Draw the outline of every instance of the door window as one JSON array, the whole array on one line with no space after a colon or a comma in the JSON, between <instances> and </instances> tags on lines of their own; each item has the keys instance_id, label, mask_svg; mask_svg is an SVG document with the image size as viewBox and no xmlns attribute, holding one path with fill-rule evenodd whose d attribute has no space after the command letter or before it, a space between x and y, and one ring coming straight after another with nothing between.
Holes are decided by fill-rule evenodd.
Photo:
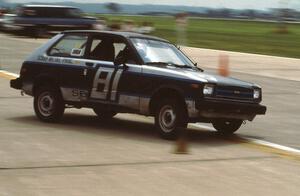
<instances>
[{"instance_id":1,"label":"door window","mask_svg":"<svg viewBox=\"0 0 300 196\"><path fill-rule=\"evenodd\" d=\"M128 48L127 44L121 39L119 38L115 38L103 36L98 36L100 37L93 37L90 50L89 55L88 55L90 59L99 60L103 61L114 62L114 61L118 55L121 55L123 50L128 49ZM129 58L128 56L128 60L130 63L137 62L133 59L135 59L132 54Z\"/></svg>"}]
</instances>

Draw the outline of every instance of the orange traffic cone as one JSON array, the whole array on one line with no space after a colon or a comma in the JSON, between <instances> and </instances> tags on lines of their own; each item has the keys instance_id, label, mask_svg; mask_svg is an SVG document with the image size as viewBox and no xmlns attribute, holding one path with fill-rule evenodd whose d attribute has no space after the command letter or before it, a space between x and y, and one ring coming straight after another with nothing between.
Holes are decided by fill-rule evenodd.
<instances>
[{"instance_id":1,"label":"orange traffic cone","mask_svg":"<svg viewBox=\"0 0 300 196\"><path fill-rule=\"evenodd\" d=\"M179 133L178 138L176 142L175 154L188 154L188 147L187 134L187 130L184 128L179 128Z\"/></svg>"},{"instance_id":2,"label":"orange traffic cone","mask_svg":"<svg viewBox=\"0 0 300 196\"><path fill-rule=\"evenodd\" d=\"M229 75L229 59L228 55L221 54L219 57L219 64L218 71L219 75L226 77L230 76Z\"/></svg>"}]
</instances>

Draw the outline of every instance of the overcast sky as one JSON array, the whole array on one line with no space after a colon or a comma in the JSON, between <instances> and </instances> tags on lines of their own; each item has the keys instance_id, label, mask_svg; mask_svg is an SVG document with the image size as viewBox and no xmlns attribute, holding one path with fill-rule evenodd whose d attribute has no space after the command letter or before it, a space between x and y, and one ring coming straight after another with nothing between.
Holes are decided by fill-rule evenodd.
<instances>
[{"instance_id":1,"label":"overcast sky","mask_svg":"<svg viewBox=\"0 0 300 196\"><path fill-rule=\"evenodd\" d=\"M287 7L296 9L300 10L300 0L143 0L142 2L145 4L149 4L180 5L196 6L211 7L218 8L222 7L238 9L262 9L275 8L282 7L283 4ZM131 4L140 4L141 0L66 0L69 1L79 2L86 3L96 3L113 2ZM43 0L9 0L12 2L16 2L20 3L27 2L46 2ZM63 2L65 0L47 0L47 3ZM279 3L281 2L286 2L284 3Z\"/></svg>"}]
</instances>

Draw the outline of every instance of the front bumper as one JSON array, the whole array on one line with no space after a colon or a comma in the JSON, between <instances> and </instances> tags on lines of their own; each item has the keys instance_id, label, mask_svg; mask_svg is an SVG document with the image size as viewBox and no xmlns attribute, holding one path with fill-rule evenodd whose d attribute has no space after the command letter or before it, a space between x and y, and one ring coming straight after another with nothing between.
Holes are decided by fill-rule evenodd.
<instances>
[{"instance_id":1,"label":"front bumper","mask_svg":"<svg viewBox=\"0 0 300 196\"><path fill-rule=\"evenodd\" d=\"M206 100L208 99L197 102L196 103L196 108L197 110L206 111L225 112L231 113L231 112L235 113L246 114L257 114L262 115L266 113L266 106L261 105L257 103L236 102L229 101L211 100Z\"/></svg>"},{"instance_id":2,"label":"front bumper","mask_svg":"<svg viewBox=\"0 0 300 196\"><path fill-rule=\"evenodd\" d=\"M10 80L10 87L15 89L19 89L18 90L22 88L22 82L21 78L16 78L18 79L14 79Z\"/></svg>"},{"instance_id":3,"label":"front bumper","mask_svg":"<svg viewBox=\"0 0 300 196\"><path fill-rule=\"evenodd\" d=\"M266 114L267 107L257 103L238 102L223 100L206 99L202 99L195 102L194 101L193 107L188 107L189 117L192 119L202 119L203 121L208 120L219 118L228 118L237 119L248 120L252 121L255 117L257 115L262 115Z\"/></svg>"}]
</instances>

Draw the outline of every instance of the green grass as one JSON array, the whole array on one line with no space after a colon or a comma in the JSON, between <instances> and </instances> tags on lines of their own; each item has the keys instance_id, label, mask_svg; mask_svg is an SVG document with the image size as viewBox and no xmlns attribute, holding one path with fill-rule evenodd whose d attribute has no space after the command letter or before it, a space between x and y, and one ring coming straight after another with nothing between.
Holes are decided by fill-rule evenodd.
<instances>
[{"instance_id":1,"label":"green grass","mask_svg":"<svg viewBox=\"0 0 300 196\"><path fill-rule=\"evenodd\" d=\"M189 46L204 48L217 49L253 53L300 58L300 24L287 24L289 33L284 34L276 33L279 25L275 23L265 22L240 21L228 20L196 19L194 18L189 20L189 24L187 30L187 41ZM145 21L152 22L157 30L152 34L164 38L176 44L176 28L174 18L170 17L137 16L135 16L101 15L110 21L115 20L124 20L128 19L140 23Z\"/></svg>"}]
</instances>

